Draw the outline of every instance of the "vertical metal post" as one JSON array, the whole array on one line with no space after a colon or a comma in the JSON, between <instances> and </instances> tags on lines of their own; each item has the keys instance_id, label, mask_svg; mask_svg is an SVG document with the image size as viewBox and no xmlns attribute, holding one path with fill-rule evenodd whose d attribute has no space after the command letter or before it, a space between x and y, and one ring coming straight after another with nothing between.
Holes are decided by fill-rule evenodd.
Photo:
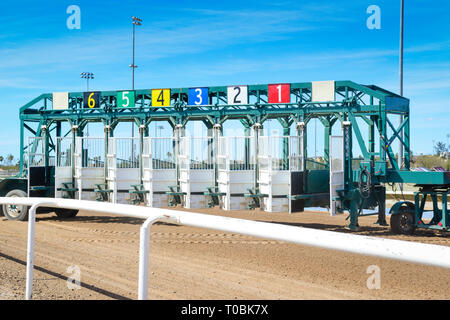
<instances>
[{"instance_id":1,"label":"vertical metal post","mask_svg":"<svg viewBox=\"0 0 450 320\"><path fill-rule=\"evenodd\" d=\"M343 129L344 155L344 170L345 184L346 190L350 190L349 189L352 179L352 133L352 129L351 122L349 121L343 121L342 125Z\"/></svg>"},{"instance_id":2,"label":"vertical metal post","mask_svg":"<svg viewBox=\"0 0 450 320\"><path fill-rule=\"evenodd\" d=\"M144 135L146 128L146 126L141 124L139 127L139 176L140 184L143 184L143 157L142 157L144 150ZM132 145L134 145L134 141L132 141Z\"/></svg>"},{"instance_id":3,"label":"vertical metal post","mask_svg":"<svg viewBox=\"0 0 450 320\"><path fill-rule=\"evenodd\" d=\"M23 176L24 172L24 121L22 120L20 120L20 163L20 176ZM28 160L29 162L29 159Z\"/></svg>"},{"instance_id":4,"label":"vertical metal post","mask_svg":"<svg viewBox=\"0 0 450 320\"><path fill-rule=\"evenodd\" d=\"M284 169L289 170L290 165L289 160L290 153L289 138L290 132L290 128L287 124L283 126L283 162L282 164Z\"/></svg>"},{"instance_id":5,"label":"vertical metal post","mask_svg":"<svg viewBox=\"0 0 450 320\"><path fill-rule=\"evenodd\" d=\"M403 96L403 39L404 11L404 0L401 0L400 26L400 35L399 64L400 96ZM404 149L402 144L400 140L399 141L399 153L398 160L399 168L402 169L404 160ZM400 115L399 125L400 123L400 126L403 122L403 115ZM399 134L400 139L403 140L403 128ZM402 189L402 184L401 187Z\"/></svg>"},{"instance_id":6,"label":"vertical metal post","mask_svg":"<svg viewBox=\"0 0 450 320\"><path fill-rule=\"evenodd\" d=\"M28 217L28 229L27 250L27 254L26 277L26 287L25 300L32 300L33 279L34 275L34 250L35 228L35 223L36 209L40 206L44 205L48 202L45 203L37 203L31 206L29 210ZM51 201L47 204L53 204Z\"/></svg>"},{"instance_id":7,"label":"vertical metal post","mask_svg":"<svg viewBox=\"0 0 450 320\"><path fill-rule=\"evenodd\" d=\"M176 176L177 186L179 186L180 172L180 162L179 158L180 152L180 139L183 135L184 137L183 129L183 125L181 124L176 124L174 128L175 149L174 152L175 153L174 157L176 169Z\"/></svg>"},{"instance_id":8,"label":"vertical metal post","mask_svg":"<svg viewBox=\"0 0 450 320\"><path fill-rule=\"evenodd\" d=\"M76 176L75 167L75 162L76 144L76 138L78 130L78 125L73 125L71 128L72 134L71 153L71 158L72 176L72 181L74 187L75 185L75 174Z\"/></svg>"},{"instance_id":9,"label":"vertical metal post","mask_svg":"<svg viewBox=\"0 0 450 320\"><path fill-rule=\"evenodd\" d=\"M103 182L107 183L108 182L107 177L108 179L108 164L109 144L109 140L111 129L110 125L105 125L104 130L104 160L104 173L105 181Z\"/></svg>"},{"instance_id":10,"label":"vertical metal post","mask_svg":"<svg viewBox=\"0 0 450 320\"><path fill-rule=\"evenodd\" d=\"M25 300L31 300L32 296L33 279L34 273L34 249L35 227L35 215L36 209L38 205L34 205L29 209L28 218L28 231L27 250L27 254L26 277L26 287Z\"/></svg>"},{"instance_id":11,"label":"vertical metal post","mask_svg":"<svg viewBox=\"0 0 450 320\"><path fill-rule=\"evenodd\" d=\"M132 89L134 92L134 78L135 60L135 25L133 22L133 28L132 45L132 79Z\"/></svg>"},{"instance_id":12,"label":"vertical metal post","mask_svg":"<svg viewBox=\"0 0 450 320\"><path fill-rule=\"evenodd\" d=\"M305 123L302 121L299 122L297 122L296 127L297 131L297 135L299 138L298 142L299 144L298 148L298 152L301 153L301 167L298 169L304 172L306 171L306 160L304 152L304 133Z\"/></svg>"},{"instance_id":13,"label":"vertical metal post","mask_svg":"<svg viewBox=\"0 0 450 320\"><path fill-rule=\"evenodd\" d=\"M262 127L262 125L258 122L256 122L253 126L253 132L254 140L255 148L254 146L256 160L255 163L255 175L254 184L255 190L258 186L259 172L258 173L259 167L258 159L259 151L259 131Z\"/></svg>"},{"instance_id":14,"label":"vertical metal post","mask_svg":"<svg viewBox=\"0 0 450 320\"><path fill-rule=\"evenodd\" d=\"M218 154L219 142L219 138L222 134L222 128L221 124L217 123L213 125L213 148L212 153L213 151L214 170L215 174L214 179L214 183L217 188L218 184Z\"/></svg>"},{"instance_id":15,"label":"vertical metal post","mask_svg":"<svg viewBox=\"0 0 450 320\"><path fill-rule=\"evenodd\" d=\"M329 164L329 159L330 155L329 152L330 144L331 126L330 122L327 120L326 119L326 123L324 126L324 159L325 163Z\"/></svg>"},{"instance_id":16,"label":"vertical metal post","mask_svg":"<svg viewBox=\"0 0 450 320\"><path fill-rule=\"evenodd\" d=\"M148 276L149 254L150 227L159 218L149 217L143 224L140 229L140 238L139 261L139 269L138 292L138 300L146 300L148 297Z\"/></svg>"}]
</instances>

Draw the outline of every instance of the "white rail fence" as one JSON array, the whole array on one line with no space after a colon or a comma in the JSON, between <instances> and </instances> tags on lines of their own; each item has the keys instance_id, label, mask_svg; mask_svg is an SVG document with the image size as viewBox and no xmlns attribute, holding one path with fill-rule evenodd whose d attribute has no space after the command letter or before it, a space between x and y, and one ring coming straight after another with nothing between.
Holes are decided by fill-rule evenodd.
<instances>
[{"instance_id":1,"label":"white rail fence","mask_svg":"<svg viewBox=\"0 0 450 320\"><path fill-rule=\"evenodd\" d=\"M275 240L359 254L441 267L450 269L450 247L398 240L387 239L358 235L290 226L281 224L261 222L166 209L145 207L122 204L105 203L99 204L92 201L68 199L45 198L0 197L0 204L21 205L31 206L29 213L26 284L26 299L31 299L33 279L35 214L38 207L45 207L84 210L99 213L112 214L145 219L140 231L138 299L147 299L148 291L148 273L150 226L157 221L167 222L182 225L212 229Z\"/></svg>"}]
</instances>

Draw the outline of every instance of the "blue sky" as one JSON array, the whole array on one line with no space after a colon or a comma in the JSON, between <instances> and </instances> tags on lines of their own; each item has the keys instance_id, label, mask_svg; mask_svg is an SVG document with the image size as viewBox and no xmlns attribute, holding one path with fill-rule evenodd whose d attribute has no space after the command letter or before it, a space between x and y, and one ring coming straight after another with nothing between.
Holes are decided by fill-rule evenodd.
<instances>
[{"instance_id":1,"label":"blue sky","mask_svg":"<svg viewBox=\"0 0 450 320\"><path fill-rule=\"evenodd\" d=\"M136 30L136 88L184 87L217 85L315 81L320 80L351 80L364 84L374 84L398 93L398 54L400 1L234 1L213 2L209 1L115 1L5 1L0 2L0 90L1 125L0 155L18 155L19 131L18 111L20 107L41 93L57 91L81 91L86 87L79 74L84 71L94 72L95 78L89 88L97 90L117 90L131 88L131 16L136 15L143 19L143 25ZM448 17L450 5L447 1L421 1L405 0L405 62L404 95L411 100L411 128L412 150L416 153L431 153L433 140L446 142L450 129L450 28ZM74 4L81 8L81 30L69 30L66 25L67 7ZM381 29L369 30L365 24L370 15L366 11L370 5L378 5L381 10ZM269 130L276 129L278 125L271 123L266 126ZM234 127L230 124L225 126L226 130ZM91 128L93 133L101 128ZM163 134L170 134L165 128Z\"/></svg>"}]
</instances>

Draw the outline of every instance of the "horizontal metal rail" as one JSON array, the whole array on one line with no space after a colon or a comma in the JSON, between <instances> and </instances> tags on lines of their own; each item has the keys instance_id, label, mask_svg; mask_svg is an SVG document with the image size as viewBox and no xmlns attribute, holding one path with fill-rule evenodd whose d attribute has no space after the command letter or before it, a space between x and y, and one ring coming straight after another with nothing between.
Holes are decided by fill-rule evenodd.
<instances>
[{"instance_id":1,"label":"horizontal metal rail","mask_svg":"<svg viewBox=\"0 0 450 320\"><path fill-rule=\"evenodd\" d=\"M34 212L37 207L42 206L54 208L84 210L92 212L127 216L146 219L146 221L141 228L140 245L139 280L138 299L147 299L148 284L148 256L149 226L156 221L161 221L189 226L205 228L275 240L288 242L334 250L338 250L352 253L441 267L450 269L450 247L398 240L312 229L301 227L297 227L274 223L261 222L174 210L121 204L105 203L99 204L92 201L67 199L42 198L0 197L0 204L24 205L31 206L29 223L34 232ZM28 258L32 269L34 239L29 239ZM34 238L34 233L30 232L29 238ZM31 288L27 293L31 299ZM33 277L31 272L28 276Z\"/></svg>"}]
</instances>

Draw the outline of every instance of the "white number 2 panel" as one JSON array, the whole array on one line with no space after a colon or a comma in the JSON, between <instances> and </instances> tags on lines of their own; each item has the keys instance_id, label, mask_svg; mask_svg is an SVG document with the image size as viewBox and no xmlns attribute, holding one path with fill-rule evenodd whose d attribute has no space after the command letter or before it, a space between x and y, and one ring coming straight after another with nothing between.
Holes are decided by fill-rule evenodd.
<instances>
[{"instance_id":1,"label":"white number 2 panel","mask_svg":"<svg viewBox=\"0 0 450 320\"><path fill-rule=\"evenodd\" d=\"M244 104L248 104L248 90L247 86L229 86L227 89L228 104L231 105Z\"/></svg>"}]
</instances>

